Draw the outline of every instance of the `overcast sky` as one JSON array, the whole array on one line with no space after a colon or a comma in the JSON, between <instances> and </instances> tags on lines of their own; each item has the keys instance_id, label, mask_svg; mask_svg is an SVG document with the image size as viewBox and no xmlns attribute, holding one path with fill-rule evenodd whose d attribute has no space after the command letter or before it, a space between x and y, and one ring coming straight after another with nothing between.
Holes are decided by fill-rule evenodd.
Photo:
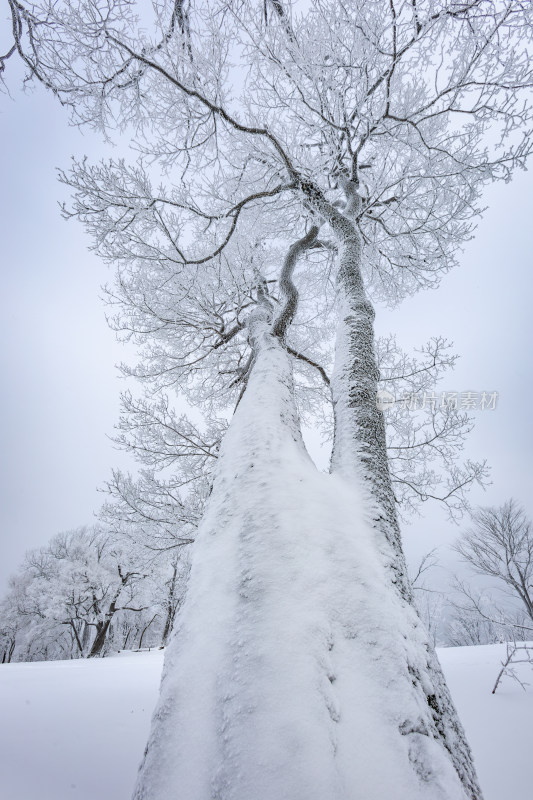
<instances>
[{"instance_id":1,"label":"overcast sky","mask_svg":"<svg viewBox=\"0 0 533 800\"><path fill-rule=\"evenodd\" d=\"M2 336L0 418L2 426L0 580L0 593L28 548L44 544L53 534L90 522L103 497L97 491L114 465L126 463L107 437L118 417L118 395L124 384L113 367L125 354L107 327L98 289L109 277L106 267L87 251L88 241L80 225L63 221L56 203L65 193L56 180L55 166L67 166L71 154L95 156L102 150L97 140L67 126L66 113L41 89L24 95L12 80L12 98L0 95L1 165L2 184L0 225L3 300L0 321ZM470 438L466 456L490 460L493 484L486 492L476 491L472 497L476 503L499 504L513 494L533 513L531 459L533 400L531 375L533 223L531 217L532 174L520 173L511 184L492 187L486 194L488 210L474 240L465 248L460 267L446 277L438 291L421 293L393 312L378 308L377 332L397 332L400 344L417 346L438 333L454 341L462 360L441 388L452 391L499 391L498 409L477 412L477 428ZM438 509L428 509L426 516L404 529L407 552L412 561L439 544L444 565L452 566L453 556L446 548L459 532Z\"/></svg>"}]
</instances>

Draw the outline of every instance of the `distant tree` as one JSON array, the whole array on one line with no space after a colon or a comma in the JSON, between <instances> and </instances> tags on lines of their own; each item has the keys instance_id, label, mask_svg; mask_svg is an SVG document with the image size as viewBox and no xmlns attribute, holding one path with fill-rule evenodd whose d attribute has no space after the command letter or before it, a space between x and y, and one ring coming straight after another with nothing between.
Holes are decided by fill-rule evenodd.
<instances>
[{"instance_id":1,"label":"distant tree","mask_svg":"<svg viewBox=\"0 0 533 800\"><path fill-rule=\"evenodd\" d=\"M427 585L426 578L426 573L439 565L437 554L437 547L423 556L416 570L411 576L411 581L417 609L431 638L434 647L438 646L442 628L442 618L444 606L444 596L442 592Z\"/></svg>"},{"instance_id":2,"label":"distant tree","mask_svg":"<svg viewBox=\"0 0 533 800\"><path fill-rule=\"evenodd\" d=\"M154 531L150 525L146 533L147 547L137 526L125 525L111 514L113 525L85 527L55 536L47 545L28 552L17 573L10 579L8 592L0 601L0 662L101 656L122 649L165 645L175 616L184 596L189 565L189 558L172 543L163 547L157 540L149 547Z\"/></svg>"},{"instance_id":3,"label":"distant tree","mask_svg":"<svg viewBox=\"0 0 533 800\"><path fill-rule=\"evenodd\" d=\"M110 498L102 507L99 516L106 525L152 551L184 546L191 543L203 512L221 439L227 424L220 420L211 425L205 434L182 414L176 414L168 397L162 396L156 400L136 399L129 392L122 395L122 409L115 442L133 456L142 468L136 478L119 470L113 470L111 479L107 481L105 489Z\"/></svg>"},{"instance_id":4,"label":"distant tree","mask_svg":"<svg viewBox=\"0 0 533 800\"><path fill-rule=\"evenodd\" d=\"M127 612L138 613L148 608L139 604L139 586L146 577L131 565L131 556L120 550L121 545L109 530L97 526L92 528L82 528L55 536L48 545L28 552L17 574L11 579L9 590L3 601L1 623L7 643L16 641L16 651L10 644L9 652L19 660L29 660L100 656L104 651L117 614Z\"/></svg>"},{"instance_id":5,"label":"distant tree","mask_svg":"<svg viewBox=\"0 0 533 800\"><path fill-rule=\"evenodd\" d=\"M12 598L8 596L0 602L0 663L10 663L14 654L19 632L20 622L15 608L12 602Z\"/></svg>"},{"instance_id":6,"label":"distant tree","mask_svg":"<svg viewBox=\"0 0 533 800\"><path fill-rule=\"evenodd\" d=\"M509 625L498 624L489 617L482 616L474 607L465 606L460 602L452 606L451 614L445 629L445 642L447 646L455 647L484 645L501 642L505 639L505 630L509 631Z\"/></svg>"},{"instance_id":7,"label":"distant tree","mask_svg":"<svg viewBox=\"0 0 533 800\"><path fill-rule=\"evenodd\" d=\"M153 595L155 606L159 608L163 622L161 637L161 645L166 645L173 626L174 620L185 594L189 563L189 559L184 557L180 554L174 553L170 558L164 581L158 583L157 591Z\"/></svg>"},{"instance_id":8,"label":"distant tree","mask_svg":"<svg viewBox=\"0 0 533 800\"><path fill-rule=\"evenodd\" d=\"M529 643L533 636L533 623L528 613L514 602L498 603L490 590L478 590L455 577L454 583L455 595L449 604L451 611L445 630L445 641L447 646L472 646L506 642L506 652L492 690L493 695L504 676L512 678L525 690L526 686L516 665L525 663L533 664L533 649ZM503 507L494 511L501 512ZM479 519L479 511L475 516ZM511 595L512 601L517 599Z\"/></svg>"},{"instance_id":9,"label":"distant tree","mask_svg":"<svg viewBox=\"0 0 533 800\"><path fill-rule=\"evenodd\" d=\"M454 545L454 549L476 574L495 578L500 588L521 604L529 619L533 625L533 532L532 525L524 510L515 500L511 499L499 507L480 508L472 514L472 525Z\"/></svg>"}]
</instances>

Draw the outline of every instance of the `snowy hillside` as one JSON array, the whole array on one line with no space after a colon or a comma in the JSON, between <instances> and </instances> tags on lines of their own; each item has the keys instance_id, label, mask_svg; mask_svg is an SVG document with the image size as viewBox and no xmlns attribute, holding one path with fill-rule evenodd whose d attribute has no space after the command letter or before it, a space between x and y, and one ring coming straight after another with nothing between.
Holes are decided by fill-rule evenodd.
<instances>
[{"instance_id":1,"label":"snowy hillside","mask_svg":"<svg viewBox=\"0 0 533 800\"><path fill-rule=\"evenodd\" d=\"M23 663L0 666L0 777L2 800L129 800L149 728L150 715L156 701L163 658L161 650L150 653L126 654L102 660ZM526 692L507 677L494 697L491 690L505 648L502 644L480 647L450 648L438 651L453 696L470 741L486 800L524 799L533 795L533 779L530 766L531 750L531 720L533 716L533 687ZM524 679L533 683L533 678L524 667Z\"/></svg>"}]
</instances>

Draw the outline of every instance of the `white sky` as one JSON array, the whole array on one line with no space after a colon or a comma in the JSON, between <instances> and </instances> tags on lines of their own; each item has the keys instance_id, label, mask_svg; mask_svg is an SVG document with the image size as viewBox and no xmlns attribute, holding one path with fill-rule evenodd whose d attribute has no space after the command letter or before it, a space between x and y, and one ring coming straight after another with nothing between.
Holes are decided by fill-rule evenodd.
<instances>
[{"instance_id":1,"label":"white sky","mask_svg":"<svg viewBox=\"0 0 533 800\"><path fill-rule=\"evenodd\" d=\"M70 154L98 156L101 147L95 138L68 127L66 113L41 89L24 95L12 79L13 99L0 95L1 165L2 184L0 225L3 302L0 316L2 392L0 396L1 446L0 515L0 592L28 548L44 544L54 534L89 522L103 498L97 491L114 466L127 463L108 439L118 415L118 394L125 387L113 366L126 356L106 324L98 287L108 279L107 268L87 251L88 241L80 225L63 221L56 203L66 192L56 181L55 167L68 165ZM533 513L531 467L533 395L531 378L533 229L530 198L533 187L532 175L520 173L511 184L492 187L485 197L489 208L473 242L465 250L460 267L445 278L439 290L418 295L393 312L378 309L377 332L395 331L402 345L419 345L437 333L454 340L461 362L442 388L448 390L499 391L498 410L477 412L478 423L466 451L472 459L487 458L491 464L493 484L486 493L475 491L474 502L497 505L513 495ZM451 564L454 556L445 549L459 532L438 509L428 509L427 515L404 530L407 552L412 560L440 544L443 564Z\"/></svg>"}]
</instances>

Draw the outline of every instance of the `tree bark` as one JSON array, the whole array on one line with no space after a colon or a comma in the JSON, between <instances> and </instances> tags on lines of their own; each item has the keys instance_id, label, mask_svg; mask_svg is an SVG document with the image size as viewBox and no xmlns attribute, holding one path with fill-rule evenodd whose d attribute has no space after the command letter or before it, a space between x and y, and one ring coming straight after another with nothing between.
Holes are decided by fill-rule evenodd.
<instances>
[{"instance_id":1,"label":"tree bark","mask_svg":"<svg viewBox=\"0 0 533 800\"><path fill-rule=\"evenodd\" d=\"M404 722L397 729L399 735L408 735L418 731L430 741L438 742L455 768L467 798L478 800L482 797L470 751L430 638L419 623L405 561L388 464L384 416L376 403L379 375L375 357L373 323L375 312L365 290L361 269L362 245L355 219L360 211L360 201L355 184L349 182L346 186L346 208L341 216L336 209L327 217L337 237L339 247L337 283L338 320L334 371L331 383L335 425L331 472L357 485L363 494L376 536L376 546L389 577L390 591L397 595L407 628L412 630L411 647L397 663L398 676L402 676L407 690L420 695L420 713L417 719ZM414 751L409 750L409 760L422 779L433 771L435 753L419 741ZM385 638L376 645L385 654L391 644ZM375 638L380 639L380 631L376 629Z\"/></svg>"},{"instance_id":2,"label":"tree bark","mask_svg":"<svg viewBox=\"0 0 533 800\"><path fill-rule=\"evenodd\" d=\"M82 646L82 657L86 653L89 646L89 643L91 639L92 634L91 630L92 626L85 621L83 629L81 642Z\"/></svg>"},{"instance_id":3,"label":"tree bark","mask_svg":"<svg viewBox=\"0 0 533 800\"><path fill-rule=\"evenodd\" d=\"M167 608L167 612L165 620L165 623L161 639L161 646L165 646L167 642L169 635L171 631L173 621L175 613L175 609L174 608L169 601Z\"/></svg>"},{"instance_id":4,"label":"tree bark","mask_svg":"<svg viewBox=\"0 0 533 800\"><path fill-rule=\"evenodd\" d=\"M125 583L123 578L122 580L122 585L115 593L105 614L104 619L97 622L96 625L96 635L89 653L88 658L95 657L100 655L104 646L107 636L113 617L117 610L116 605L119 596Z\"/></svg>"},{"instance_id":5,"label":"tree bark","mask_svg":"<svg viewBox=\"0 0 533 800\"><path fill-rule=\"evenodd\" d=\"M374 525L384 539L382 543L383 551L390 553L390 567L394 574L393 580L401 595L409 602L413 601L401 540L388 462L384 416L377 404L379 373L375 356L373 323L375 315L374 309L366 294L361 271L361 238L353 219L359 211L360 201L354 189L348 196L348 216L336 214L330 219L339 244L337 283L338 324L336 337L335 364L331 384L335 426L330 472L339 474L349 480L356 480L365 490Z\"/></svg>"},{"instance_id":6,"label":"tree bark","mask_svg":"<svg viewBox=\"0 0 533 800\"><path fill-rule=\"evenodd\" d=\"M102 622L97 623L96 630L96 635L89 654L88 658L96 657L100 655L104 645L111 622L111 618L106 615L106 619Z\"/></svg>"},{"instance_id":7,"label":"tree bark","mask_svg":"<svg viewBox=\"0 0 533 800\"><path fill-rule=\"evenodd\" d=\"M176 559L173 564L173 569L169 587L165 620L161 641L161 646L166 646L167 641L172 628L173 623L177 608L176 599L175 600L177 578L178 564Z\"/></svg>"},{"instance_id":8,"label":"tree bark","mask_svg":"<svg viewBox=\"0 0 533 800\"><path fill-rule=\"evenodd\" d=\"M146 626L143 629L139 640L138 649L140 650L142 647L142 642L145 634L148 629L158 615L156 612Z\"/></svg>"},{"instance_id":9,"label":"tree bark","mask_svg":"<svg viewBox=\"0 0 533 800\"><path fill-rule=\"evenodd\" d=\"M16 641L15 639L12 639L9 646L4 650L2 658L2 664L6 663L10 663L15 649Z\"/></svg>"},{"instance_id":10,"label":"tree bark","mask_svg":"<svg viewBox=\"0 0 533 800\"><path fill-rule=\"evenodd\" d=\"M69 623L74 634L74 636L78 649L81 658L82 655L83 657L83 649L82 644L80 640L78 632L75 625L74 620L70 620L70 623Z\"/></svg>"}]
</instances>

